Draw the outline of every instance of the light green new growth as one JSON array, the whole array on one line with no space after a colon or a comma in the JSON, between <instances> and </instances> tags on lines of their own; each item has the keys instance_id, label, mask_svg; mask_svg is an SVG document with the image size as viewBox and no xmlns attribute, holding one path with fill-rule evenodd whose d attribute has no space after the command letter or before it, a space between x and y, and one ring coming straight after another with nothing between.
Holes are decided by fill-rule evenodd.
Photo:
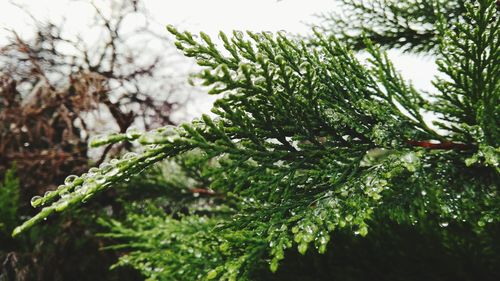
<instances>
[{"instance_id":1,"label":"light green new growth","mask_svg":"<svg viewBox=\"0 0 500 281\"><path fill-rule=\"evenodd\" d=\"M500 83L500 41L499 21L493 0L466 4L466 18L471 20L450 23L448 18L438 14L439 70L447 76L435 80L436 90L432 103L398 74L384 52L367 39L364 44L371 57L364 65L344 43L315 31L314 43L289 38L283 34L233 32L232 38L220 32L223 48L219 47L204 33L199 38L170 26L168 30L176 37L177 48L206 68L196 76L205 85L211 87L210 94L222 95L211 110L218 116L213 119L206 116L178 127L167 127L150 132L131 132L95 140L95 146L123 140L138 141L144 148L144 152L104 164L79 177L71 177L60 189L33 201L34 206L45 206L38 214L13 231L16 235L49 216L89 199L97 192L121 182L164 159L179 160L186 167L199 172L201 188L217 195L217 200L203 201L209 215L190 213L178 219L166 215L155 207L149 206L151 215L132 211L126 222L103 221L112 231L104 235L125 241L114 247L132 249L131 253L122 258L118 264L131 264L152 280L194 280L198 279L249 280L254 269L267 259L271 271L276 271L288 248L296 247L303 255L311 246L324 253L333 230L342 229L363 236L367 235L374 217L415 225L420 221L428 221L444 227L453 222L470 224L477 231L500 220L498 122ZM447 132L439 134L421 117L425 110L432 110L439 118L438 125Z\"/></svg>"}]
</instances>

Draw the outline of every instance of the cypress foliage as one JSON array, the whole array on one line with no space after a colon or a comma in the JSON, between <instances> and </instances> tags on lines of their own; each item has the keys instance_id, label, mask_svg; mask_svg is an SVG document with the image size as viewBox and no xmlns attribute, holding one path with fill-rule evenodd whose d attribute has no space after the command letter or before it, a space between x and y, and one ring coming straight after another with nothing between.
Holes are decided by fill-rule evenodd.
<instances>
[{"instance_id":1,"label":"cypress foliage","mask_svg":"<svg viewBox=\"0 0 500 281\"><path fill-rule=\"evenodd\" d=\"M452 0L408 0L402 1L380 0L339 0L340 12L332 12L319 15L326 23L321 27L324 32L336 31L336 37L343 41L348 43L355 49L360 49L366 46L363 37L367 37L373 42L377 43L389 48L396 47L405 51L422 52L436 52L440 43L437 29L440 24L445 23L446 28L453 28L455 24L461 21L466 11L466 3L476 1Z\"/></svg>"},{"instance_id":2,"label":"cypress foliage","mask_svg":"<svg viewBox=\"0 0 500 281\"><path fill-rule=\"evenodd\" d=\"M121 242L111 247L130 250L117 264L134 266L151 280L256 280L264 278L266 267L275 272L284 258L297 250L301 254L324 253L337 237L365 237L377 245L386 234L396 236L395 226L406 227L412 233L436 233L443 245L456 244L460 246L477 239L475 249L485 277L493 279L499 263L499 249L492 238L497 235L500 216L498 148L499 135L500 51L499 19L495 1L479 0L469 3L452 0L445 10L441 1L375 1L401 18L421 25L431 20L435 28L425 36L394 32L389 17L387 30L379 31L358 27L368 35L363 40L343 35L337 39L316 29L311 40L299 40L282 34L233 32L232 37L220 32L223 47L219 47L204 33L197 37L169 26L167 30L175 36L177 48L204 68L197 76L203 85L210 86L209 94L221 95L211 111L218 117L212 118L206 115L178 127L169 126L148 132L130 131L93 140L93 146L128 140L138 142L144 148L140 154L130 153L79 176L69 176L61 189L32 200L33 207L44 206L38 214L14 230L14 236L50 216L86 201L103 189L131 180L130 186L139 185L160 188L158 197L129 205L127 218L123 221L107 219L101 221L110 231L103 235ZM442 76L434 81L436 91L430 100L400 76L378 43L420 51L434 49ZM362 45L370 56L366 63L360 62L349 48ZM379 9L352 3L369 16L377 15ZM431 111L436 117L434 130L421 115ZM460 236L450 230L467 229L469 234ZM159 167L150 168L160 161L166 163ZM381 39L376 34L384 34L388 39Z\"/></svg>"}]
</instances>

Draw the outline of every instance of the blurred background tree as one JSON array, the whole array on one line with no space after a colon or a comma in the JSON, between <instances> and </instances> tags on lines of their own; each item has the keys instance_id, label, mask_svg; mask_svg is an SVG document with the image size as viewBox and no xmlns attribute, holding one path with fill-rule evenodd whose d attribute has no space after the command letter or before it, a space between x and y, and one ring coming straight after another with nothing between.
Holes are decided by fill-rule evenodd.
<instances>
[{"instance_id":1,"label":"blurred background tree","mask_svg":"<svg viewBox=\"0 0 500 281\"><path fill-rule=\"evenodd\" d=\"M149 129L162 125L174 123L170 114L182 107L182 83L167 70L172 68L165 36L156 35L150 27L149 17L141 1L110 1L97 4L90 0L87 4L94 9L93 32L99 36L91 43L80 37L67 37L64 22L39 21L28 10L20 6L32 18L35 29L32 37L23 38L12 29L8 43L0 47L0 178L3 182L1 199L2 203L0 242L0 280L134 280L134 275L109 272L108 268L116 257L115 253L100 251L102 240L91 235L94 229L93 219L97 212L119 213L121 207L110 193L103 196L99 202L92 203L91 212L79 212L77 217L70 215L30 234L20 241L11 239L9 233L12 229L13 223L33 214L30 198L56 189L68 174L80 174L93 165L98 165L108 157L117 155L130 148L130 144L110 145L101 150L89 152L87 144L90 137L110 130L123 133L132 126ZM132 30L128 21L142 19L139 24L135 23ZM155 44L166 47L160 52L154 48Z\"/></svg>"}]
</instances>

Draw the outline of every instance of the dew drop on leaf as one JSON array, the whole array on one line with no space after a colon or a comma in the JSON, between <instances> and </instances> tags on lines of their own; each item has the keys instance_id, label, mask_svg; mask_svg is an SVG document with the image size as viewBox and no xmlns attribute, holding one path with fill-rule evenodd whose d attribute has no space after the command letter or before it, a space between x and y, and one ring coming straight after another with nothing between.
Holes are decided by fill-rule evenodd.
<instances>
[{"instance_id":1,"label":"dew drop on leaf","mask_svg":"<svg viewBox=\"0 0 500 281\"><path fill-rule=\"evenodd\" d=\"M67 177L66 178L64 182L66 185L70 185L79 177L75 175L71 175Z\"/></svg>"},{"instance_id":2,"label":"dew drop on leaf","mask_svg":"<svg viewBox=\"0 0 500 281\"><path fill-rule=\"evenodd\" d=\"M30 202L33 207L35 207L35 203L41 199L43 198L40 196L35 196L31 198Z\"/></svg>"}]
</instances>

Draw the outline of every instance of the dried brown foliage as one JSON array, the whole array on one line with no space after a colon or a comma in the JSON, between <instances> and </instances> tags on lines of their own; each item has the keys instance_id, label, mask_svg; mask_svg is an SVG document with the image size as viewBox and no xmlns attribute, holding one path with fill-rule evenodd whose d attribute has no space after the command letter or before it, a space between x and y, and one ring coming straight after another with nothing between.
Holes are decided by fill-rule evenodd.
<instances>
[{"instance_id":1,"label":"dried brown foliage","mask_svg":"<svg viewBox=\"0 0 500 281\"><path fill-rule=\"evenodd\" d=\"M32 17L37 28L34 38L27 40L21 38L16 32L12 30L10 43L0 48L1 83L0 132L0 175L14 162L18 162L18 170L29 171L22 179L22 186L30 190L27 194L33 195L61 183L63 175L80 172L87 165L88 159L86 144L89 135L95 134L102 122L117 131L124 132L134 123L149 128L159 125L172 124L170 115L179 105L168 101L169 96L178 89L162 71L166 65L165 56L161 54L155 55L153 50L148 52L148 41L162 39L150 31L146 12L139 1L110 1L110 12L106 13L93 2L88 3L95 9L95 23L100 29L101 37L90 46L79 37L73 40L64 37L63 25L39 21ZM140 14L146 19L146 23L131 32L123 26L128 17ZM112 149L107 147L97 161L102 161ZM137 45L137 37L146 42L144 46Z\"/></svg>"},{"instance_id":2,"label":"dried brown foliage","mask_svg":"<svg viewBox=\"0 0 500 281\"><path fill-rule=\"evenodd\" d=\"M147 14L139 1L104 1L110 6L109 13L105 13L101 7L89 1L95 11L95 27L100 30L101 37L91 44L80 38L66 38L62 23L41 22L32 17L36 27L34 38L24 39L12 30L9 43L0 48L0 178L15 162L21 184L20 191L21 214L26 215L32 212L29 201L32 196L54 189L63 182L66 175L84 173L90 162L102 162L111 153L117 153L128 145L107 148L91 160L87 146L89 136L96 134L103 123L114 131L125 132L133 123L147 129L160 125L172 124L171 113L180 106L168 100L179 88L172 78L163 71L168 66L165 55L149 48L148 43L163 39L150 31ZM84 233L89 227L77 227L81 222L69 219L63 222L63 228L70 232L56 236L47 241L21 245L13 240L4 241L4 236L0 238L0 278L7 276L16 280L66 280L70 277L74 280L96 280L103 277L114 257L97 252L102 242ZM146 23L132 32L123 26L130 15L143 15ZM87 267L76 269L70 264L76 251L82 251L82 245L88 260ZM50 247L61 252L53 252Z\"/></svg>"},{"instance_id":3,"label":"dried brown foliage","mask_svg":"<svg viewBox=\"0 0 500 281\"><path fill-rule=\"evenodd\" d=\"M41 79L24 99L16 87L16 81L5 75L0 78L0 164L0 175L15 162L22 182L24 199L28 196L40 193L48 189L54 189L56 183L61 182L68 173L82 172L88 164L86 138L82 138L82 132L86 126L81 114L95 109L98 104L101 88L102 79L91 75L81 75L77 77L71 77L71 86L60 90L56 90Z\"/></svg>"}]
</instances>

